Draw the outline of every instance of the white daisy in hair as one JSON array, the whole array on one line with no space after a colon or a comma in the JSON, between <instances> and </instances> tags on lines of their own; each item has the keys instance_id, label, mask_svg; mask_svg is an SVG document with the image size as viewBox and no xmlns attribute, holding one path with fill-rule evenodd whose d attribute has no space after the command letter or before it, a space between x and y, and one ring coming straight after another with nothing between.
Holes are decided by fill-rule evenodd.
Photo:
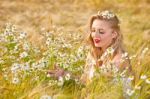
<instances>
[{"instance_id":1,"label":"white daisy in hair","mask_svg":"<svg viewBox=\"0 0 150 99\"><path fill-rule=\"evenodd\" d=\"M98 15L99 15L106 19L110 19L116 16L115 15L113 12L112 12L108 10L106 10L101 12L99 11L98 10Z\"/></svg>"}]
</instances>

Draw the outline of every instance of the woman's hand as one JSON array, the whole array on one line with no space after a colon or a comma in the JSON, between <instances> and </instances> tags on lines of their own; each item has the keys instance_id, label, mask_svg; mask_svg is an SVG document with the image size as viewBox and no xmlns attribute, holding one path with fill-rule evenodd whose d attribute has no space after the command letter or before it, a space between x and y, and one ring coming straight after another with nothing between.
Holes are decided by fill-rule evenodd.
<instances>
[{"instance_id":1,"label":"woman's hand","mask_svg":"<svg viewBox=\"0 0 150 99\"><path fill-rule=\"evenodd\" d=\"M56 65L55 64L55 69L53 70L49 70L47 73L52 77L59 78L60 76L64 76L65 72L65 70Z\"/></svg>"}]
</instances>

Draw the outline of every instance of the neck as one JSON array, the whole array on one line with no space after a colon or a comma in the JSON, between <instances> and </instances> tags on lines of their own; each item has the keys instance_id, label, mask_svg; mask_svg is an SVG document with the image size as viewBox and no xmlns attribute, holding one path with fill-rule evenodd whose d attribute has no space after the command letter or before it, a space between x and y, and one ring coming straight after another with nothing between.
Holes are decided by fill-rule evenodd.
<instances>
[{"instance_id":1,"label":"neck","mask_svg":"<svg viewBox=\"0 0 150 99\"><path fill-rule=\"evenodd\" d=\"M104 48L105 47L101 48L104 53L108 47Z\"/></svg>"},{"instance_id":2,"label":"neck","mask_svg":"<svg viewBox=\"0 0 150 99\"><path fill-rule=\"evenodd\" d=\"M108 48L112 46L113 45L110 45L106 47L101 47L101 48L104 53L107 49Z\"/></svg>"}]
</instances>

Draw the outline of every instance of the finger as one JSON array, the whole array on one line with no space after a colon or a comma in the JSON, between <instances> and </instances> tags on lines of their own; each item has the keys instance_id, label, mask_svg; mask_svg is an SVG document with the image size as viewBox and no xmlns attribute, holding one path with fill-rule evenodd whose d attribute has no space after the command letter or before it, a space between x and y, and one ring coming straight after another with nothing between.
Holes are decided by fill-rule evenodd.
<instances>
[{"instance_id":1,"label":"finger","mask_svg":"<svg viewBox=\"0 0 150 99\"><path fill-rule=\"evenodd\" d=\"M51 77L55 77L55 74L48 74L50 78Z\"/></svg>"},{"instance_id":2,"label":"finger","mask_svg":"<svg viewBox=\"0 0 150 99\"><path fill-rule=\"evenodd\" d=\"M54 65L54 68L58 70L62 69L56 62Z\"/></svg>"},{"instance_id":3,"label":"finger","mask_svg":"<svg viewBox=\"0 0 150 99\"><path fill-rule=\"evenodd\" d=\"M50 70L46 73L53 74L57 71L51 70Z\"/></svg>"},{"instance_id":4,"label":"finger","mask_svg":"<svg viewBox=\"0 0 150 99\"><path fill-rule=\"evenodd\" d=\"M55 70L56 68L57 70L58 66L55 62L54 67Z\"/></svg>"},{"instance_id":5,"label":"finger","mask_svg":"<svg viewBox=\"0 0 150 99\"><path fill-rule=\"evenodd\" d=\"M47 74L55 74L52 72L47 72Z\"/></svg>"}]
</instances>

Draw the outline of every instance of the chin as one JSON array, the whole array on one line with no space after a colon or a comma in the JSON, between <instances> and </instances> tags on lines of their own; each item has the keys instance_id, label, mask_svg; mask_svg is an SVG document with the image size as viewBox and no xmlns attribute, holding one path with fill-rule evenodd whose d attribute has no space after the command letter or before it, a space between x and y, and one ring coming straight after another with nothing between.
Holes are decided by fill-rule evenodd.
<instances>
[{"instance_id":1,"label":"chin","mask_svg":"<svg viewBox=\"0 0 150 99\"><path fill-rule=\"evenodd\" d=\"M102 47L99 45L95 44L95 47Z\"/></svg>"}]
</instances>

